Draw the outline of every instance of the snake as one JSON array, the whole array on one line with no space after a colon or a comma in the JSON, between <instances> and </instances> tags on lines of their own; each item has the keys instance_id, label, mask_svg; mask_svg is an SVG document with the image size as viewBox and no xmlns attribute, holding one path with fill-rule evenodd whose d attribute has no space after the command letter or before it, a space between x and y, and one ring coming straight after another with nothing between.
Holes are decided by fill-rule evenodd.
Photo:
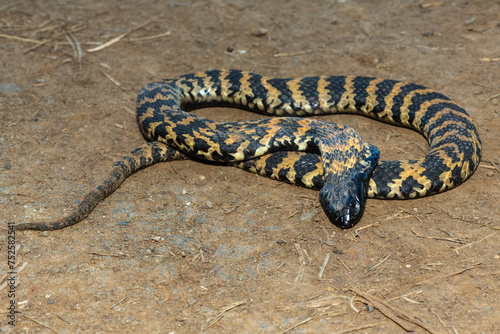
<instances>
[{"instance_id":1,"label":"snake","mask_svg":"<svg viewBox=\"0 0 500 334\"><path fill-rule=\"evenodd\" d=\"M412 199L444 192L457 186L469 178L477 168L481 155L481 142L477 129L468 113L454 101L439 92L417 84L388 79L360 76L314 76L298 78L272 78L241 70L211 70L188 74L148 84L140 90L137 99L137 116L139 127L147 142L115 163L105 180L87 194L74 211L67 216L52 222L32 222L17 224L16 230L55 230L76 224L85 219L99 202L114 192L127 177L139 170L160 162L184 159L233 166L277 180L319 190L320 202L329 220L340 228L350 228L361 220L367 198L390 199ZM363 141L360 135L350 127L305 116L314 116L336 113L352 113L415 130L425 137L429 145L429 152L423 158L406 160L379 161L380 153L376 147ZM246 121L218 122L195 115L190 111L205 107L228 107L244 109L272 117Z\"/></svg>"}]
</instances>

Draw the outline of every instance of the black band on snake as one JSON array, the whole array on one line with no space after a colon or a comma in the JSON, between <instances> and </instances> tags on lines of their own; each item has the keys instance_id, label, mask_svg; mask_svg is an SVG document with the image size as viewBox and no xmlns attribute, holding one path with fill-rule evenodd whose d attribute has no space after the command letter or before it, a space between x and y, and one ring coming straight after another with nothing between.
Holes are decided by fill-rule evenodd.
<instances>
[{"instance_id":1,"label":"black band on snake","mask_svg":"<svg viewBox=\"0 0 500 334\"><path fill-rule=\"evenodd\" d=\"M320 201L330 221L340 228L349 228L357 223L362 215L366 197L386 199L408 199L431 195L456 187L472 175L479 163L481 152L481 143L475 126L466 111L444 95L419 85L391 80L353 76L320 76L295 79L268 78L252 73L236 70L213 70L165 80L147 85L140 92L137 99L137 112L140 129L149 142L114 164L111 172L103 183L88 194L72 214L57 221L48 223L39 222L16 225L16 229L54 230L73 225L84 219L101 200L111 194L131 173L158 162L189 158L234 166L278 180L320 190ZM364 142L354 130L345 126L319 120L296 117L334 113L355 113L418 131L428 140L430 148L426 157L416 160L394 161L378 161L379 153L377 148ZM241 108L267 115L294 117L269 118L249 121L221 123L199 117L188 112L193 109L216 106Z\"/></svg>"}]
</instances>

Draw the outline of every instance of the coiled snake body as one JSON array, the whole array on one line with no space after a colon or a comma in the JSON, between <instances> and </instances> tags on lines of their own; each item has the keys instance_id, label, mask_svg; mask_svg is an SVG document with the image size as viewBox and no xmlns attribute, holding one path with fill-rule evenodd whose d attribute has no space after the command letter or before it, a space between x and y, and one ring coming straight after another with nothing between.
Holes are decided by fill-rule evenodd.
<instances>
[{"instance_id":1,"label":"coiled snake body","mask_svg":"<svg viewBox=\"0 0 500 334\"><path fill-rule=\"evenodd\" d=\"M295 79L267 78L253 73L236 70L213 70L165 80L147 85L140 91L137 101L137 112L140 129L149 142L114 164L112 171L103 183L87 195L76 210L69 216L51 223L36 222L17 225L17 229L54 230L75 224L84 219L101 200L113 192L125 178L140 169L162 161L190 158L228 164L279 180L306 187L320 189L320 200L327 215L334 224L342 228L350 227L357 223L363 212L365 197L388 199L407 199L425 196L451 189L466 180L478 168L481 152L481 143L475 126L466 111L444 95L419 85L367 77L347 76L320 76ZM332 123L295 116L319 115L333 113L357 113L388 123L411 128L423 134L429 143L430 149L426 157L416 160L378 162L379 152L374 146L364 143L358 134L350 128ZM201 118L186 111L207 106L231 106L269 115L295 117L271 118L249 121L222 123Z\"/></svg>"}]
</instances>

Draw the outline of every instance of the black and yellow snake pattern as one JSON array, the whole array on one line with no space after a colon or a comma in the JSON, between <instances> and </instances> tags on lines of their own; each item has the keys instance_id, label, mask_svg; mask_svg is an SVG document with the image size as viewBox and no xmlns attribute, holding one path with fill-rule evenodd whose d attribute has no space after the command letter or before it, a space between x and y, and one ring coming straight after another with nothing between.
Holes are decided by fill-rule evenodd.
<instances>
[{"instance_id":1,"label":"black and yellow snake pattern","mask_svg":"<svg viewBox=\"0 0 500 334\"><path fill-rule=\"evenodd\" d=\"M132 173L158 162L189 158L231 165L279 180L306 187L320 189L320 201L331 222L342 228L348 228L358 222L363 212L365 197L388 199L410 199L442 192L458 185L472 175L480 162L481 144L476 127L465 110L443 94L416 84L359 76L319 76L294 79L269 78L253 73L236 70L214 70L181 76L146 85L140 92L137 101L138 122L143 135L150 141L116 163L105 181L87 195L73 214L60 220L49 223L27 223L18 225L17 229L54 230L75 224L84 219L101 200L109 195ZM428 154L421 159L400 161L378 161L379 153L375 147L364 142L356 132L348 127L315 119L296 117L334 113L354 113L370 117L384 122L414 129L424 135L430 146ZM210 106L227 106L245 109L267 115L286 116L248 121L223 123L205 119L186 111Z\"/></svg>"}]
</instances>

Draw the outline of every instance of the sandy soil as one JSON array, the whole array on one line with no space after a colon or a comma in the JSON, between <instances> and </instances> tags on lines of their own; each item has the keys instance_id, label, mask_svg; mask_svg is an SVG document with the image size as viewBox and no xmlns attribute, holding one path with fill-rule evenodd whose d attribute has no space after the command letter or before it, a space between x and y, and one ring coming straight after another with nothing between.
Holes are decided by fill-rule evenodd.
<instances>
[{"instance_id":1,"label":"sandy soil","mask_svg":"<svg viewBox=\"0 0 500 334\"><path fill-rule=\"evenodd\" d=\"M90 1L13 1L0 4L0 224L0 249L2 256L0 278L6 283L8 244L7 223L57 219L75 207L89 189L103 178L115 160L144 142L134 116L136 94L143 85L163 78L207 69L230 68L249 70L273 77L352 74L404 80L424 84L448 95L468 110L477 124L483 143L483 158L480 167L468 182L447 193L417 200L401 201L369 200L364 217L355 230L339 230L330 224L318 203L318 192L276 182L231 167L209 166L190 161L159 164L135 174L79 225L50 233L28 231L16 233L18 278L14 299L7 296L9 287L0 286L0 332L25 333L141 332L160 333L282 333L351 332L368 333L402 333L412 329L419 333L500 333L500 206L500 1L352 1ZM334 115L323 118L357 128L364 139L380 148L383 160L423 156L427 142L417 133L352 115ZM216 120L241 120L261 117L241 110L207 109L196 113ZM17 310L15 328L9 324L7 308L13 300ZM94 53L90 50L121 35L123 39Z\"/></svg>"}]
</instances>

